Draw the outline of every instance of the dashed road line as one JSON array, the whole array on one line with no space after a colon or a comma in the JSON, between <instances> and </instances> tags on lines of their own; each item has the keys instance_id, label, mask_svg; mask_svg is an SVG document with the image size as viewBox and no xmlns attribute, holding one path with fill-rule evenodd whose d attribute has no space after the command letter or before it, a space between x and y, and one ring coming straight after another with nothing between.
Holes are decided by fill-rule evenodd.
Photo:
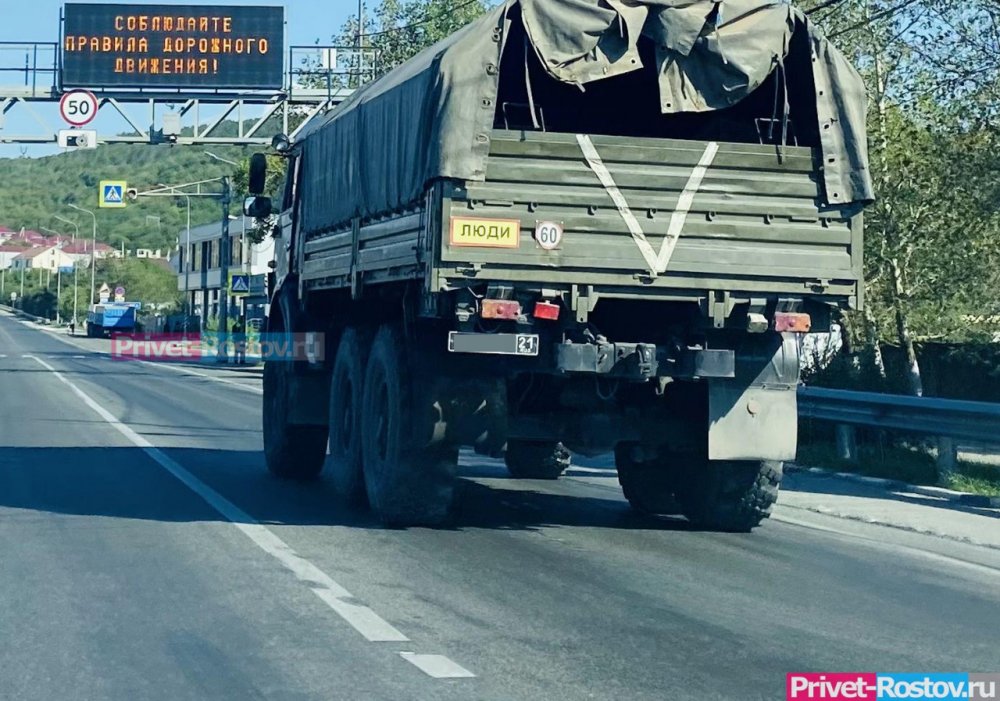
<instances>
[{"instance_id":1,"label":"dashed road line","mask_svg":"<svg viewBox=\"0 0 1000 701\"><path fill-rule=\"evenodd\" d=\"M430 676L436 678L467 678L476 677L473 673L454 662L445 656L432 654L419 654L411 652L400 652L399 655Z\"/></svg>"},{"instance_id":2,"label":"dashed road line","mask_svg":"<svg viewBox=\"0 0 1000 701\"><path fill-rule=\"evenodd\" d=\"M308 584L314 593L339 616L369 641L394 642L409 642L408 638L368 607L354 601L351 593L311 562L299 555L273 532L198 478L113 415L46 361L34 355L26 354L48 370L106 422L223 516L266 553L275 558L299 580ZM400 652L401 656L433 678L475 677L474 674L442 655L422 655Z\"/></svg>"}]
</instances>

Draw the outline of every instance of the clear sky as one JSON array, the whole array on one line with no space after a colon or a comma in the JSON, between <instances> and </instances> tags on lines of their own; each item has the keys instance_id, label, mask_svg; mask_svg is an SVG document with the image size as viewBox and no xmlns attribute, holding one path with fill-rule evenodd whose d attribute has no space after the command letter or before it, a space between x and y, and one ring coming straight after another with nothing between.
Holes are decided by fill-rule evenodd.
<instances>
[{"instance_id":1,"label":"clear sky","mask_svg":"<svg viewBox=\"0 0 1000 701\"><path fill-rule=\"evenodd\" d=\"M286 45L311 45L317 42L327 44L338 31L347 17L357 12L357 0L240 0L213 0L209 2L179 2L175 0L159 0L154 4L175 5L283 5L286 9ZM63 0L0 0L0 69L23 65L25 49L5 46L3 42L57 42L59 38L59 18ZM40 133L42 128L23 107L19 106L12 111L0 128L11 134ZM38 104L35 109L43 119L55 128L63 128L56 105ZM101 115L93 126L99 129L125 131L120 119L109 120L102 109ZM0 71L0 85L23 84L23 75ZM0 145L0 158L22 156L22 147L14 145ZM58 152L56 148L34 146L27 149L26 155L35 156ZM202 115L203 122L209 115Z\"/></svg>"}]
</instances>

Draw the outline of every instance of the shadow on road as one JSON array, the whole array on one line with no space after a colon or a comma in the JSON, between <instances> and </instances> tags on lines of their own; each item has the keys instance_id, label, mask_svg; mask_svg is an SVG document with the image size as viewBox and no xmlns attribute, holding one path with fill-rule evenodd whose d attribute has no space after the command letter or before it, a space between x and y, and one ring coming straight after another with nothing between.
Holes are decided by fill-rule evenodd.
<instances>
[{"instance_id":1,"label":"shadow on road","mask_svg":"<svg viewBox=\"0 0 1000 701\"><path fill-rule=\"evenodd\" d=\"M223 520L219 514L141 450L132 447L62 448L0 447L0 507L62 514L179 522ZM484 479L481 467L458 480L453 518L443 529L535 529L545 526L576 526L608 528L685 531L697 530L680 517L645 517L633 511L620 498L582 495L580 483L523 481L507 478L500 472ZM324 478L305 483L279 480L266 472L260 452L245 451L165 448L160 450L262 524L341 526L356 528L383 528L367 509L348 506L336 494L330 481Z\"/></svg>"},{"instance_id":2,"label":"shadow on road","mask_svg":"<svg viewBox=\"0 0 1000 701\"><path fill-rule=\"evenodd\" d=\"M165 521L218 521L221 516L144 452L132 447L78 447L62 448L0 447L0 507L62 514ZM582 474L604 478L591 483L580 480L538 481L510 479L499 462L473 458L461 466L452 519L443 529L502 529L529 530L552 526L564 526L659 531L698 531L682 517L649 517L634 511L620 498L612 471L600 460L583 460L592 471ZM336 495L331 481L325 478L303 483L278 480L266 472L260 452L162 447L161 451L256 520L267 524L338 526L354 528L382 528L367 509L348 506ZM852 497L895 499L975 514L984 510L947 502L926 502L834 479L802 479L800 475L789 475L783 489ZM168 426L159 429L170 432L183 427Z\"/></svg>"}]
</instances>

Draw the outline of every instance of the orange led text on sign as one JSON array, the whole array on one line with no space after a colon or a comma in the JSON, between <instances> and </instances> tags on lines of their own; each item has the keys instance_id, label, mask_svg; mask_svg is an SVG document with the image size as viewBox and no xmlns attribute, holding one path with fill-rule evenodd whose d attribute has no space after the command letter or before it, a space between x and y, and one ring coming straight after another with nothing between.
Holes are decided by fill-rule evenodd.
<instances>
[{"instance_id":1,"label":"orange led text on sign","mask_svg":"<svg viewBox=\"0 0 1000 701\"><path fill-rule=\"evenodd\" d=\"M141 35L103 35L95 36L77 35L65 36L64 51L74 53L109 54L131 54L115 58L114 72L121 74L177 75L188 74L210 75L219 73L219 60L213 56L231 55L264 56L270 52L270 41L264 37L245 37L222 36L200 37L183 36L185 32L203 32L232 35L232 17L120 15L114 18L115 32L172 32L178 35L152 38ZM167 54L185 54L182 59ZM136 54L149 54L145 58Z\"/></svg>"}]
</instances>

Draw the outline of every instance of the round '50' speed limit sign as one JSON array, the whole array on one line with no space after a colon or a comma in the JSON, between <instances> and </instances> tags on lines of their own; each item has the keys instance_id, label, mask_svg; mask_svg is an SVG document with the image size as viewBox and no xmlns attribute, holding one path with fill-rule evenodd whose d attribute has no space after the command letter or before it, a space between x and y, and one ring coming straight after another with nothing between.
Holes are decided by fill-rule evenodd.
<instances>
[{"instance_id":1,"label":"round '50' speed limit sign","mask_svg":"<svg viewBox=\"0 0 1000 701\"><path fill-rule=\"evenodd\" d=\"M80 127L89 123L96 117L98 110L98 99L92 92L84 90L74 90L63 94L60 101L60 115L69 125Z\"/></svg>"}]
</instances>

